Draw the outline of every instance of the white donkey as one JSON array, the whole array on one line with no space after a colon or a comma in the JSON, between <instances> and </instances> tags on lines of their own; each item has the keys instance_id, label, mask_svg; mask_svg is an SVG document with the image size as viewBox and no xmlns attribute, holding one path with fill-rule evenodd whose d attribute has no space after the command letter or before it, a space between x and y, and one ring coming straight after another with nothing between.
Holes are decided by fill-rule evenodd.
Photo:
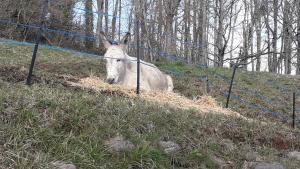
<instances>
[{"instance_id":1,"label":"white donkey","mask_svg":"<svg viewBox=\"0 0 300 169\"><path fill-rule=\"evenodd\" d=\"M107 61L106 65L107 73L107 82L111 84L118 84L123 85L130 88L136 88L137 82L137 59L129 56L126 52L129 37L131 33L127 33L121 41L119 45L114 45L108 41L103 32L101 34L104 46L107 50L104 56L105 60ZM167 75L162 72L153 64L141 61L140 66L140 86L142 90L150 91L153 90L162 90L173 91L173 82L171 76Z\"/></svg>"}]
</instances>

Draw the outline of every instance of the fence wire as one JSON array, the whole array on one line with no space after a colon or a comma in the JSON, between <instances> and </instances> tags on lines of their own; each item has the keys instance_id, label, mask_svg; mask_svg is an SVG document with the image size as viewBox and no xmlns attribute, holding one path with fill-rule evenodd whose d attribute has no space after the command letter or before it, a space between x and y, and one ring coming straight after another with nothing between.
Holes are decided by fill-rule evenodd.
<instances>
[{"instance_id":1,"label":"fence wire","mask_svg":"<svg viewBox=\"0 0 300 169\"><path fill-rule=\"evenodd\" d=\"M42 27L38 25L34 24L27 24L15 22L8 20L0 20L0 24L5 25L14 25L18 27L34 29L37 30L42 28L43 32L55 33L59 34L63 36L74 37L78 37L82 39L92 41L101 40L97 34L90 35L85 33L75 32L58 29L51 29L47 27ZM237 100L251 108L257 109L263 112L279 118L285 121L291 122L291 117L285 114L279 112L275 112L270 110L269 109L253 103L244 100L238 96L232 93L232 99ZM144 50L149 51L167 59L175 61L186 61L184 56L180 56L180 57L169 54L165 51L161 51L145 47L146 46L139 46ZM272 104L272 99L262 94L256 90L243 87L239 87L235 85L234 89L235 88L242 91L254 96L264 101L269 104ZM46 48L51 49L75 53L81 56L86 56L102 58L103 60L103 56L100 57L94 54L84 52L80 52L72 49L67 49L49 45L42 45L42 48ZM207 65L198 65L199 68L204 68L208 70L214 76L228 83L231 82L229 78L212 70L208 69ZM279 90L283 92L292 92L291 89L272 83L272 81L268 81L267 84L274 87ZM14 44L21 45L34 45L33 43L25 42L20 42L8 40L0 40L0 43ZM186 41L182 42L182 40L173 37L172 41L177 41L186 45L190 45L198 48L202 46L195 46L192 41ZM177 72L170 70L166 72L175 76L188 76ZM121 19L125 19L105 13L101 13L92 11L87 12L95 13L106 16L115 17ZM152 65L145 62L141 62L141 64L152 66ZM135 48L137 47L133 44L129 44L130 47ZM223 93L224 96L227 97L228 93ZM129 60L132 62L136 62L138 60ZM119 43L110 39L109 40L115 43ZM169 36L166 34L162 33L163 36ZM77 8L79 10L86 11L83 9ZM300 121L297 117L297 123Z\"/></svg>"}]
</instances>

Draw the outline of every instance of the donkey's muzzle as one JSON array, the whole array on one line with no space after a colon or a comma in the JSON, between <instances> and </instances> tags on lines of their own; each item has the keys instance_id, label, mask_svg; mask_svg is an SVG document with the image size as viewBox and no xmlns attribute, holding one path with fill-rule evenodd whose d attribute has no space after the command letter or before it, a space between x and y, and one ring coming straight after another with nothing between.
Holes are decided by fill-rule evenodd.
<instances>
[{"instance_id":1,"label":"donkey's muzzle","mask_svg":"<svg viewBox=\"0 0 300 169\"><path fill-rule=\"evenodd\" d=\"M106 80L108 82L106 83L113 84L115 80L114 78L109 78Z\"/></svg>"}]
</instances>

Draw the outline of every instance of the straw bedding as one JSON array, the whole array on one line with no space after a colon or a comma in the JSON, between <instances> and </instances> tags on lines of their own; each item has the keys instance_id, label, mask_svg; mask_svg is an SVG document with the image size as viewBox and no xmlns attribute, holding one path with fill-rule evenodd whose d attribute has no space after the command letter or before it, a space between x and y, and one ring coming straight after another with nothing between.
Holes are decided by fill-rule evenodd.
<instances>
[{"instance_id":1,"label":"straw bedding","mask_svg":"<svg viewBox=\"0 0 300 169\"><path fill-rule=\"evenodd\" d=\"M225 109L218 105L215 99L210 96L203 96L196 100L192 100L185 97L179 94L171 92L163 91L150 91L152 92L141 91L140 97L146 100L160 104L167 104L171 106L176 108L187 109L192 109L197 110L201 113L215 113L235 116L240 117L246 119L246 118L242 116L238 113L230 110L229 109ZM133 98L138 97L135 93L135 89L130 89L123 86L117 85L111 85L106 83L102 80L100 78L91 76L86 78L81 79L77 82L68 81L69 85L79 87L86 89L90 89L94 90L98 92L119 93Z\"/></svg>"}]
</instances>

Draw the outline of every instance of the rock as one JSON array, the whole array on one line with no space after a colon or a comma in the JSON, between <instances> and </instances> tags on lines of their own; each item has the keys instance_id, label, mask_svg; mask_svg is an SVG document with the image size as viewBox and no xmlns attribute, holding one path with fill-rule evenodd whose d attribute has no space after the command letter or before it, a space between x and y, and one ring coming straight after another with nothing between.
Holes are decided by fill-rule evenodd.
<instances>
[{"instance_id":1,"label":"rock","mask_svg":"<svg viewBox=\"0 0 300 169\"><path fill-rule=\"evenodd\" d=\"M129 150L134 148L134 145L128 140L126 140L123 138L124 137L119 135L115 137L110 139L107 141L105 143L106 146L109 147L110 151L122 151Z\"/></svg>"},{"instance_id":2,"label":"rock","mask_svg":"<svg viewBox=\"0 0 300 169\"><path fill-rule=\"evenodd\" d=\"M159 144L164 150L164 152L168 154L172 154L180 150L180 146L176 143L171 141L160 141Z\"/></svg>"},{"instance_id":3,"label":"rock","mask_svg":"<svg viewBox=\"0 0 300 169\"><path fill-rule=\"evenodd\" d=\"M147 124L146 127L150 133L151 132L155 129L155 126L153 122L151 122Z\"/></svg>"},{"instance_id":4,"label":"rock","mask_svg":"<svg viewBox=\"0 0 300 169\"><path fill-rule=\"evenodd\" d=\"M235 166L234 162L230 161L227 161L225 165L219 167L222 169L231 169L235 168Z\"/></svg>"},{"instance_id":5,"label":"rock","mask_svg":"<svg viewBox=\"0 0 300 169\"><path fill-rule=\"evenodd\" d=\"M230 140L229 139L225 139L222 141L222 145L226 150L227 151L234 151L236 148L235 144Z\"/></svg>"},{"instance_id":6,"label":"rock","mask_svg":"<svg viewBox=\"0 0 300 169\"><path fill-rule=\"evenodd\" d=\"M214 156L212 156L212 158L214 161L219 167L219 169L232 169L233 167L233 163L230 161L225 162L224 160L218 157Z\"/></svg>"},{"instance_id":7,"label":"rock","mask_svg":"<svg viewBox=\"0 0 300 169\"><path fill-rule=\"evenodd\" d=\"M57 162L53 162L52 165L54 168L52 169L76 169L76 166L70 163L68 163L61 161L55 161Z\"/></svg>"},{"instance_id":8,"label":"rock","mask_svg":"<svg viewBox=\"0 0 300 169\"><path fill-rule=\"evenodd\" d=\"M144 125L140 126L135 129L135 131L139 133L140 134L153 132L151 131L155 130L155 126L153 122L149 122L151 123L148 123Z\"/></svg>"},{"instance_id":9,"label":"rock","mask_svg":"<svg viewBox=\"0 0 300 169\"><path fill-rule=\"evenodd\" d=\"M224 160L215 156L212 156L212 159L220 166L227 164L226 163Z\"/></svg>"},{"instance_id":10,"label":"rock","mask_svg":"<svg viewBox=\"0 0 300 169\"><path fill-rule=\"evenodd\" d=\"M273 163L257 162L249 162L245 161L243 165L242 169L285 169L281 164L277 163Z\"/></svg>"},{"instance_id":11,"label":"rock","mask_svg":"<svg viewBox=\"0 0 300 169\"><path fill-rule=\"evenodd\" d=\"M222 169L225 167L226 163L224 160L218 157L214 156L212 156L212 159L218 164L219 168L223 168Z\"/></svg>"},{"instance_id":12,"label":"rock","mask_svg":"<svg viewBox=\"0 0 300 169\"><path fill-rule=\"evenodd\" d=\"M284 169L284 168L281 164L277 163L271 163L273 164L265 163L258 163L255 167L255 169Z\"/></svg>"},{"instance_id":13,"label":"rock","mask_svg":"<svg viewBox=\"0 0 300 169\"><path fill-rule=\"evenodd\" d=\"M245 157L247 161L257 162L261 162L262 161L262 157L256 152L255 152L249 151L251 152L246 153Z\"/></svg>"},{"instance_id":14,"label":"rock","mask_svg":"<svg viewBox=\"0 0 300 169\"><path fill-rule=\"evenodd\" d=\"M284 168L281 164L277 163L270 164L266 163L258 163L255 167L255 169L284 169Z\"/></svg>"},{"instance_id":15,"label":"rock","mask_svg":"<svg viewBox=\"0 0 300 169\"><path fill-rule=\"evenodd\" d=\"M208 169L205 164L201 164L200 168L203 169Z\"/></svg>"},{"instance_id":16,"label":"rock","mask_svg":"<svg viewBox=\"0 0 300 169\"><path fill-rule=\"evenodd\" d=\"M288 153L288 155L287 156L292 159L296 159L296 160L300 161L300 152L295 151L293 152Z\"/></svg>"}]
</instances>

